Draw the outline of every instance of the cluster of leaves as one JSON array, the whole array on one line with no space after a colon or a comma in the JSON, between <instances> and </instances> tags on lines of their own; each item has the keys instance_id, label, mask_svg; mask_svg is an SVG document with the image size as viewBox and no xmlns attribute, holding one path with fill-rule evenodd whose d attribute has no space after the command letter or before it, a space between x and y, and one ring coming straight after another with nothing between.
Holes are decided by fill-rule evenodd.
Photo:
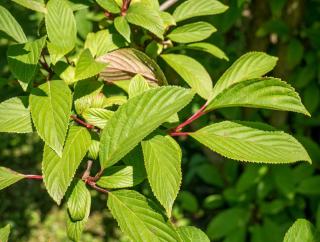
<instances>
[{"instance_id":1,"label":"cluster of leaves","mask_svg":"<svg viewBox=\"0 0 320 242\"><path fill-rule=\"evenodd\" d=\"M210 111L226 107L249 107L298 112L309 116L298 95L290 85L276 78L263 76L275 67L277 59L262 52L251 52L240 57L219 79L214 87L210 76L202 65L191 57L180 54L181 50L191 49L208 53L221 59L228 59L220 49L209 43L201 42L217 30L208 22L183 23L187 19L200 16L219 14L228 8L216 0L188 0L177 7L172 15L161 10L157 1L95 1L103 8L108 19L101 19L101 30L86 35L83 43L77 43L77 30L75 12L88 6L61 0L49 0L46 4L36 1L14 0L19 4L43 14L43 21L39 27L39 35L30 41L16 20L5 8L0 7L0 29L9 40L16 42L8 47L7 57L10 70L26 94L6 100L0 104L0 132L27 133L36 131L45 143L42 164L42 176L25 175L0 167L0 189L5 188L24 178L42 179L49 194L59 205L65 196L67 211L67 231L70 238L77 241L90 214L91 196L85 184L108 195L108 207L123 231L135 241L209 241L208 237L197 228L188 226L175 228L171 223L172 207L180 188L182 151L174 136L190 136L212 150L226 157L242 161L270 163L290 163L303 160L311 162L309 155L300 143L293 137L266 124L240 121L223 121L209 125L193 132L181 132L184 127ZM180 124L178 112L190 103L195 93L206 101L204 105L186 121ZM157 64L161 59L179 74L189 88L173 86ZM126 189L135 186L146 179L149 183L158 204L134 190ZM89 160L87 170L78 169L83 160ZM90 173L92 164L99 171L94 177ZM219 229L215 228L213 237L217 237Z\"/></svg>"}]
</instances>

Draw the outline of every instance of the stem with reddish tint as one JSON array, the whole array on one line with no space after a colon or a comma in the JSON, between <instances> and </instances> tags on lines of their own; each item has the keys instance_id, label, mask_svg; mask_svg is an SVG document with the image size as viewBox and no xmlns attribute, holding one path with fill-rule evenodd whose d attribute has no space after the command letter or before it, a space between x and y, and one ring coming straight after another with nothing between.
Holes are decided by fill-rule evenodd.
<instances>
[{"instance_id":1,"label":"stem with reddish tint","mask_svg":"<svg viewBox=\"0 0 320 242\"><path fill-rule=\"evenodd\" d=\"M43 176L39 175L24 175L25 178L28 179L42 180L43 178Z\"/></svg>"},{"instance_id":2,"label":"stem with reddish tint","mask_svg":"<svg viewBox=\"0 0 320 242\"><path fill-rule=\"evenodd\" d=\"M91 129L96 128L92 125L87 123L80 119L75 115L71 115L70 118L71 118L78 123L89 129Z\"/></svg>"}]
</instances>

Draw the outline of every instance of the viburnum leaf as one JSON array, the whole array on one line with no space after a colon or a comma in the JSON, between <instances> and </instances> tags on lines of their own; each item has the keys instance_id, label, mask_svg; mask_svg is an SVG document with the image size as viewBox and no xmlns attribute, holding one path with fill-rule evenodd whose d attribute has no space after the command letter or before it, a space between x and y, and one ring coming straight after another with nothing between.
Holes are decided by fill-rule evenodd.
<instances>
[{"instance_id":1,"label":"viburnum leaf","mask_svg":"<svg viewBox=\"0 0 320 242\"><path fill-rule=\"evenodd\" d=\"M175 42L182 43L187 43L201 41L207 38L213 33L217 31L215 27L214 27L210 24L206 22L194 22L196 23L192 23L181 26L176 28L172 31L167 36L169 39Z\"/></svg>"},{"instance_id":2,"label":"viburnum leaf","mask_svg":"<svg viewBox=\"0 0 320 242\"><path fill-rule=\"evenodd\" d=\"M147 90L151 89L150 88L147 81L139 74L136 75L136 76L131 79L128 91L129 97L131 98L140 94Z\"/></svg>"},{"instance_id":3,"label":"viburnum leaf","mask_svg":"<svg viewBox=\"0 0 320 242\"><path fill-rule=\"evenodd\" d=\"M109 1L101 0L96 0L97 3L103 8L107 10L111 13L120 13L121 9L120 8L117 4L115 0L107 0Z\"/></svg>"},{"instance_id":4,"label":"viburnum leaf","mask_svg":"<svg viewBox=\"0 0 320 242\"><path fill-rule=\"evenodd\" d=\"M43 13L47 14L47 10L44 3L40 1L32 0L12 0L12 1L25 7L32 10Z\"/></svg>"},{"instance_id":5,"label":"viburnum leaf","mask_svg":"<svg viewBox=\"0 0 320 242\"><path fill-rule=\"evenodd\" d=\"M173 16L176 21L177 22L190 18L200 16L219 14L225 12L228 8L227 6L216 0L187 0L178 6L174 11Z\"/></svg>"},{"instance_id":6,"label":"viburnum leaf","mask_svg":"<svg viewBox=\"0 0 320 242\"><path fill-rule=\"evenodd\" d=\"M32 127L31 116L30 111L28 105L28 97L16 97L3 101L0 105L0 132L17 133L29 133L33 131Z\"/></svg>"},{"instance_id":7,"label":"viburnum leaf","mask_svg":"<svg viewBox=\"0 0 320 242\"><path fill-rule=\"evenodd\" d=\"M173 242L180 242L181 240L175 230L170 226L168 222L164 220L163 215L157 212L150 204L147 198L135 191L127 190L118 190L120 191L109 192L107 205L113 216L117 221L122 231L128 235L133 241Z\"/></svg>"},{"instance_id":8,"label":"viburnum leaf","mask_svg":"<svg viewBox=\"0 0 320 242\"><path fill-rule=\"evenodd\" d=\"M184 55L176 54L165 54L160 56L192 87L192 89L205 99L209 98L211 94L212 90L212 81L209 75L203 66L193 58Z\"/></svg>"},{"instance_id":9,"label":"viburnum leaf","mask_svg":"<svg viewBox=\"0 0 320 242\"><path fill-rule=\"evenodd\" d=\"M231 67L227 69L214 86L212 94L210 100L214 99L215 97L223 91L228 88L232 85L239 82L247 80L261 77L273 69L275 66L278 58L268 55L262 52L250 52L243 55L238 60L233 63Z\"/></svg>"},{"instance_id":10,"label":"viburnum leaf","mask_svg":"<svg viewBox=\"0 0 320 242\"><path fill-rule=\"evenodd\" d=\"M105 98L103 106L104 108L109 107L115 106L116 105L120 106L127 102L127 97L123 95L124 96L120 95L116 95L114 96L110 96L112 97Z\"/></svg>"},{"instance_id":11,"label":"viburnum leaf","mask_svg":"<svg viewBox=\"0 0 320 242\"><path fill-rule=\"evenodd\" d=\"M0 167L0 190L1 190L19 181L24 178L24 175L23 175L12 170L4 167Z\"/></svg>"},{"instance_id":12,"label":"viburnum leaf","mask_svg":"<svg viewBox=\"0 0 320 242\"><path fill-rule=\"evenodd\" d=\"M50 41L48 44L48 48L51 58L51 62L54 64L66 54L71 51L74 47L76 42L77 29L76 28L76 22L73 14L73 10L67 2L63 0L49 0L46 6L48 12L45 16L45 20L47 33Z\"/></svg>"},{"instance_id":13,"label":"viburnum leaf","mask_svg":"<svg viewBox=\"0 0 320 242\"><path fill-rule=\"evenodd\" d=\"M161 11L160 13L160 17L162 18L164 25L165 29L166 29L171 26L175 26L176 24L175 20L171 14L167 12Z\"/></svg>"},{"instance_id":14,"label":"viburnum leaf","mask_svg":"<svg viewBox=\"0 0 320 242\"><path fill-rule=\"evenodd\" d=\"M316 236L316 232L314 226L308 220L304 219L297 219L294 223L289 229L286 233L283 242L298 242L302 241L307 242L315 242L317 241Z\"/></svg>"},{"instance_id":15,"label":"viburnum leaf","mask_svg":"<svg viewBox=\"0 0 320 242\"><path fill-rule=\"evenodd\" d=\"M163 206L166 210L168 217L171 217L171 213L173 204L176 198L179 191L182 178L181 167L181 162L182 154L181 149L179 145L174 139L169 136L156 135L152 138L142 142L142 146L144 158L145 165L148 177L149 182L152 190L155 196Z\"/></svg>"},{"instance_id":16,"label":"viburnum leaf","mask_svg":"<svg viewBox=\"0 0 320 242\"><path fill-rule=\"evenodd\" d=\"M62 151L68 127L70 112L71 114L72 98L71 92L66 83L60 80L56 80L54 81L50 81L42 84L36 88L32 89L30 97L30 105L32 117L34 124L39 135L45 142L49 146L60 156L62 155Z\"/></svg>"},{"instance_id":17,"label":"viburnum leaf","mask_svg":"<svg viewBox=\"0 0 320 242\"><path fill-rule=\"evenodd\" d=\"M108 121L112 116L114 113L115 112L106 109L100 108L87 108L82 114L82 115L88 123L89 123L101 129L103 129Z\"/></svg>"},{"instance_id":18,"label":"viburnum leaf","mask_svg":"<svg viewBox=\"0 0 320 242\"><path fill-rule=\"evenodd\" d=\"M117 31L130 43L130 38L131 32L129 24L124 16L119 16L114 19L114 25Z\"/></svg>"},{"instance_id":19,"label":"viburnum leaf","mask_svg":"<svg viewBox=\"0 0 320 242\"><path fill-rule=\"evenodd\" d=\"M298 94L288 83L284 82L279 79L270 77L272 78L261 78L253 79L236 83L232 85L223 91L214 98L207 106L206 110L211 110L219 108L228 107L241 106L245 107L264 108L278 110L291 111L301 113L310 116L309 112L306 109L301 102L301 100Z\"/></svg>"},{"instance_id":20,"label":"viburnum leaf","mask_svg":"<svg viewBox=\"0 0 320 242\"><path fill-rule=\"evenodd\" d=\"M190 134L194 138L212 150L226 157L237 160L250 162L273 163L281 164L286 163L292 163L298 161L307 161L311 164L311 160L307 152L301 144L293 137L281 131L275 131L262 125L246 122L246 126L240 122L222 121L224 122L215 123L205 127L195 132ZM260 129L263 127L264 130Z\"/></svg>"},{"instance_id":21,"label":"viburnum leaf","mask_svg":"<svg viewBox=\"0 0 320 242\"><path fill-rule=\"evenodd\" d=\"M38 65L38 63L41 53L46 41L46 37L23 44L17 44L9 46L7 55L8 57L8 61L9 67L14 76L17 78L24 91L26 91L30 82L33 78L36 72Z\"/></svg>"},{"instance_id":22,"label":"viburnum leaf","mask_svg":"<svg viewBox=\"0 0 320 242\"><path fill-rule=\"evenodd\" d=\"M4 226L6 227L0 228L0 241L3 242L8 242L9 237L10 233L10 232L11 227L9 223L8 225Z\"/></svg>"},{"instance_id":23,"label":"viburnum leaf","mask_svg":"<svg viewBox=\"0 0 320 242\"><path fill-rule=\"evenodd\" d=\"M91 141L91 137L89 133L86 128L77 126L72 126L69 130L68 134L61 158L48 146L46 145L44 149L42 165L42 169L43 173L45 186L50 196L59 204L64 196L74 176L76 171L87 151L90 145Z\"/></svg>"},{"instance_id":24,"label":"viburnum leaf","mask_svg":"<svg viewBox=\"0 0 320 242\"><path fill-rule=\"evenodd\" d=\"M208 237L204 232L197 228L192 226L181 226L183 227L178 227L177 230L178 233L184 242L210 242L210 241Z\"/></svg>"},{"instance_id":25,"label":"viburnum leaf","mask_svg":"<svg viewBox=\"0 0 320 242\"><path fill-rule=\"evenodd\" d=\"M106 81L110 82L122 80L126 80L130 79L137 74L141 75L146 79L152 82L158 83L160 85L164 85L168 83L162 71L155 61L141 51L131 48L124 48L122 49L116 50L105 55L98 58L98 60L108 63L108 67L100 73L100 77L101 77Z\"/></svg>"},{"instance_id":26,"label":"viburnum leaf","mask_svg":"<svg viewBox=\"0 0 320 242\"><path fill-rule=\"evenodd\" d=\"M104 168L109 167L116 163L138 144L141 140L158 127L171 116L180 110L190 102L193 97L193 93L191 90L173 86L168 86L164 87L159 87L151 89L129 100L118 109L110 119L102 132L100 144L100 155L99 153L101 167Z\"/></svg>"}]
</instances>

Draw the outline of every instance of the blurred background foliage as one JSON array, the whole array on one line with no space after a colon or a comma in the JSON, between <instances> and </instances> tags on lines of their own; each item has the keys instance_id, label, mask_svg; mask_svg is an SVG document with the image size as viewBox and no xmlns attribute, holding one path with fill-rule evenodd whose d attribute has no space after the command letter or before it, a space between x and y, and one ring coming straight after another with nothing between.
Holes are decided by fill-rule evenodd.
<instances>
[{"instance_id":1,"label":"blurred background foliage","mask_svg":"<svg viewBox=\"0 0 320 242\"><path fill-rule=\"evenodd\" d=\"M293 165L270 166L246 164L224 159L190 139L179 138L184 151L183 166L184 179L180 193L174 207L174 223L181 225L194 224L205 231L213 241L236 242L281 242L285 232L297 218L306 218L320 228L320 87L320 0L224 0L230 8L226 13L217 16L200 18L213 24L219 30L208 41L222 48L230 58L229 62L216 59L200 52L187 52L204 65L215 81L236 58L248 51L263 51L279 57L279 62L272 75L287 81L300 93L304 104L312 115L312 119L299 114L262 110L233 108L223 109L200 118L190 129L196 129L210 122L226 119L257 121L263 121L295 135L305 146L313 160L313 164L300 163ZM9 222L12 226L11 241L67 241L65 229L64 211L58 209L45 191L43 184L37 181L23 181L0 192L0 228ZM43 144L36 135L27 135L1 134L0 151L1 166L5 166L24 173L40 173L41 152ZM82 239L89 242L108 241L128 241L117 228L116 223L106 209L106 196L97 193L93 200L91 216ZM90 5L89 9L80 4L76 15L78 30L78 45L82 45L88 33L97 31L99 26L108 26L101 9L89 0L77 1L72 2ZM0 102L12 96L23 95L23 91L8 70L6 55L8 42L0 36ZM29 37L38 35L38 25L42 20L40 15L19 6L9 0L2 0L0 4L6 7L17 19ZM169 81L173 83L181 81L178 75L160 61ZM204 103L200 98L187 108L185 115ZM143 193L151 195L146 181L140 188Z\"/></svg>"}]
</instances>

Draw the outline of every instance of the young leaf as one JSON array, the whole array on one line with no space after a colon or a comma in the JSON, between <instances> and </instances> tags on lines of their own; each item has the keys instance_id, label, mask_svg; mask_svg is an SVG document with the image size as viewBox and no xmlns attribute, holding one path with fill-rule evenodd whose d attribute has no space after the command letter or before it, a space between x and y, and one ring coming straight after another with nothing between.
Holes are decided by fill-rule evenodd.
<instances>
[{"instance_id":1,"label":"young leaf","mask_svg":"<svg viewBox=\"0 0 320 242\"><path fill-rule=\"evenodd\" d=\"M44 178L44 182L47 190L50 196L59 204L64 196L74 176L77 169L86 153L91 142L91 137L89 132L85 128L77 126L72 126L69 130L64 149L61 158L48 146L46 145L44 149L42 165L42 169Z\"/></svg>"},{"instance_id":2,"label":"young leaf","mask_svg":"<svg viewBox=\"0 0 320 242\"><path fill-rule=\"evenodd\" d=\"M120 9L115 0L107 0L109 1L101 0L96 0L97 3L103 8L107 10L111 13L120 13L121 10Z\"/></svg>"},{"instance_id":3,"label":"young leaf","mask_svg":"<svg viewBox=\"0 0 320 242\"><path fill-rule=\"evenodd\" d=\"M301 241L308 242L316 242L315 228L314 227L308 220L304 219L297 219L295 222L289 229L286 233L284 238L283 242L303 242Z\"/></svg>"},{"instance_id":4,"label":"young leaf","mask_svg":"<svg viewBox=\"0 0 320 242\"><path fill-rule=\"evenodd\" d=\"M175 28L167 37L171 40L175 42L182 43L187 43L201 41L209 37L212 33L216 32L216 28L214 27L210 24L206 22L197 22L195 23L187 24L180 27Z\"/></svg>"},{"instance_id":5,"label":"young leaf","mask_svg":"<svg viewBox=\"0 0 320 242\"><path fill-rule=\"evenodd\" d=\"M98 134L94 132L92 132L91 135L91 144L88 149L88 158L91 159L96 160L98 158L100 142L100 138Z\"/></svg>"},{"instance_id":6,"label":"young leaf","mask_svg":"<svg viewBox=\"0 0 320 242\"><path fill-rule=\"evenodd\" d=\"M228 107L241 106L245 107L264 108L277 110L290 111L301 113L310 116L309 112L306 109L303 105L299 96L292 87L288 84L276 78L259 78L240 82L234 84L229 87L216 96L207 106L206 110L211 110L219 108Z\"/></svg>"},{"instance_id":7,"label":"young leaf","mask_svg":"<svg viewBox=\"0 0 320 242\"><path fill-rule=\"evenodd\" d=\"M25 7L32 10L43 13L47 14L47 10L43 2L38 1L34 0L12 0L12 1Z\"/></svg>"},{"instance_id":8,"label":"young leaf","mask_svg":"<svg viewBox=\"0 0 320 242\"><path fill-rule=\"evenodd\" d=\"M11 227L9 224L5 226L6 227L0 228L0 241L3 242L8 242L10 231Z\"/></svg>"},{"instance_id":9,"label":"young leaf","mask_svg":"<svg viewBox=\"0 0 320 242\"><path fill-rule=\"evenodd\" d=\"M7 9L1 6L0 7L0 31L4 32L6 34L15 41L19 43L23 43L27 42L27 39L24 32L19 24Z\"/></svg>"},{"instance_id":10,"label":"young leaf","mask_svg":"<svg viewBox=\"0 0 320 242\"><path fill-rule=\"evenodd\" d=\"M23 175L16 172L10 169L4 167L0 167L0 190L1 190L19 181L25 177Z\"/></svg>"},{"instance_id":11,"label":"young leaf","mask_svg":"<svg viewBox=\"0 0 320 242\"><path fill-rule=\"evenodd\" d=\"M189 18L200 16L219 14L225 12L228 8L227 6L223 4L216 0L188 0L179 5L175 10L173 14L174 19L178 22Z\"/></svg>"},{"instance_id":12,"label":"young leaf","mask_svg":"<svg viewBox=\"0 0 320 242\"><path fill-rule=\"evenodd\" d=\"M68 238L72 240L73 241L80 241L82 233L84 229L85 225L87 221L87 219L82 220L78 221L72 221L70 217L69 216L67 217L66 226L67 234Z\"/></svg>"},{"instance_id":13,"label":"young leaf","mask_svg":"<svg viewBox=\"0 0 320 242\"><path fill-rule=\"evenodd\" d=\"M50 81L43 84L34 89L32 89L30 97L30 105L32 117L34 124L39 135L45 142L49 146L60 156L62 155L62 151L64 142L68 127L70 112L71 114L72 98L71 92L66 83L60 80Z\"/></svg>"},{"instance_id":14,"label":"young leaf","mask_svg":"<svg viewBox=\"0 0 320 242\"><path fill-rule=\"evenodd\" d=\"M101 108L87 108L82 114L82 115L88 123L89 123L101 129L103 129L108 121L112 116L115 113L112 111Z\"/></svg>"},{"instance_id":15,"label":"young leaf","mask_svg":"<svg viewBox=\"0 0 320 242\"><path fill-rule=\"evenodd\" d=\"M131 98L140 94L147 90L151 89L150 88L147 81L139 74L136 75L136 76L131 79L128 91L129 97Z\"/></svg>"},{"instance_id":16,"label":"young leaf","mask_svg":"<svg viewBox=\"0 0 320 242\"><path fill-rule=\"evenodd\" d=\"M117 31L130 43L130 38L131 32L130 27L125 17L123 16L119 16L114 19L114 25Z\"/></svg>"},{"instance_id":17,"label":"young leaf","mask_svg":"<svg viewBox=\"0 0 320 242\"><path fill-rule=\"evenodd\" d=\"M210 242L209 238L207 236L204 232L197 228L192 226L181 226L183 227L178 227L177 230L178 233L184 242Z\"/></svg>"},{"instance_id":18,"label":"young leaf","mask_svg":"<svg viewBox=\"0 0 320 242\"><path fill-rule=\"evenodd\" d=\"M192 100L193 94L191 90L172 86L165 86L151 89L129 100L116 111L107 124L101 135L100 150L100 163L102 168L110 167L122 158L140 142L144 138L164 122L172 115L180 110Z\"/></svg>"},{"instance_id":19,"label":"young leaf","mask_svg":"<svg viewBox=\"0 0 320 242\"><path fill-rule=\"evenodd\" d=\"M30 82L33 78L36 72L38 65L38 63L41 53L46 41L46 37L23 44L18 44L9 46L7 55L8 57L8 62L10 69L13 74L18 80L24 91L26 91L28 86Z\"/></svg>"},{"instance_id":20,"label":"young leaf","mask_svg":"<svg viewBox=\"0 0 320 242\"><path fill-rule=\"evenodd\" d=\"M50 0L47 4L47 10L48 12L45 16L45 20L47 32L50 41L48 44L48 48L51 58L51 62L54 64L66 54L72 50L75 46L77 30L76 27L76 22L71 8L68 3L64 0Z\"/></svg>"},{"instance_id":21,"label":"young leaf","mask_svg":"<svg viewBox=\"0 0 320 242\"><path fill-rule=\"evenodd\" d=\"M166 222L161 214L156 212L149 204L148 200L142 195L135 191L125 190L121 190L117 191L111 192L108 195L108 200L107 204L113 216L117 221L122 231L128 235L134 241L176 242L181 241L176 232L170 225Z\"/></svg>"},{"instance_id":22,"label":"young leaf","mask_svg":"<svg viewBox=\"0 0 320 242\"><path fill-rule=\"evenodd\" d=\"M131 4L125 16L128 22L132 24L137 25L148 30L149 31L154 34L161 39L163 39L164 27L163 21L162 20L158 11L152 8L148 5L143 3L137 2Z\"/></svg>"},{"instance_id":23,"label":"young leaf","mask_svg":"<svg viewBox=\"0 0 320 242\"><path fill-rule=\"evenodd\" d=\"M85 49L81 54L76 65L75 72L75 79L77 80L81 80L89 78L98 74L107 66L107 65L108 64L95 61L89 50L90 49Z\"/></svg>"},{"instance_id":24,"label":"young leaf","mask_svg":"<svg viewBox=\"0 0 320 242\"><path fill-rule=\"evenodd\" d=\"M210 100L214 99L218 94L232 85L239 82L250 79L258 78L262 76L272 70L275 66L278 58L270 56L262 52L250 52L243 55L228 69L224 73L217 82L214 87L212 95Z\"/></svg>"},{"instance_id":25,"label":"young leaf","mask_svg":"<svg viewBox=\"0 0 320 242\"><path fill-rule=\"evenodd\" d=\"M162 19L164 24L164 28L166 29L171 26L175 26L176 24L175 20L171 14L167 12L162 11L160 12L160 16Z\"/></svg>"},{"instance_id":26,"label":"young leaf","mask_svg":"<svg viewBox=\"0 0 320 242\"><path fill-rule=\"evenodd\" d=\"M244 125L236 122L224 121L225 122L216 123L205 127L195 132L190 134L194 138L212 150L226 157L237 160L251 162L274 163L292 163L298 161L307 161L311 163L311 160L307 152L301 144L293 137L281 131L267 131L258 129L254 127Z\"/></svg>"},{"instance_id":27,"label":"young leaf","mask_svg":"<svg viewBox=\"0 0 320 242\"><path fill-rule=\"evenodd\" d=\"M0 103L0 132L19 133L29 133L33 131L32 127L30 111L28 105L28 97L15 97Z\"/></svg>"},{"instance_id":28,"label":"young leaf","mask_svg":"<svg viewBox=\"0 0 320 242\"><path fill-rule=\"evenodd\" d=\"M149 182L152 190L155 196L163 206L166 209L167 215L170 219L173 203L176 198L179 191L182 178L181 169L181 162L182 154L181 149L179 145L174 139L169 136L156 135L152 138L148 140L142 142L142 146L144 158L145 165L148 177Z\"/></svg>"},{"instance_id":29,"label":"young leaf","mask_svg":"<svg viewBox=\"0 0 320 242\"><path fill-rule=\"evenodd\" d=\"M98 60L105 62L109 64L108 66L100 75L104 80L110 82L122 80L126 80L130 79L137 74L141 75L146 79L152 82L158 83L160 85L164 85L168 83L162 71L158 65L152 59L142 52L132 48L123 48L112 52L100 57Z\"/></svg>"},{"instance_id":30,"label":"young leaf","mask_svg":"<svg viewBox=\"0 0 320 242\"><path fill-rule=\"evenodd\" d=\"M203 66L198 62L192 58L184 55L172 54L165 54L160 56L192 87L192 89L205 99L209 98L211 94L212 90L212 81L209 75Z\"/></svg>"}]
</instances>

